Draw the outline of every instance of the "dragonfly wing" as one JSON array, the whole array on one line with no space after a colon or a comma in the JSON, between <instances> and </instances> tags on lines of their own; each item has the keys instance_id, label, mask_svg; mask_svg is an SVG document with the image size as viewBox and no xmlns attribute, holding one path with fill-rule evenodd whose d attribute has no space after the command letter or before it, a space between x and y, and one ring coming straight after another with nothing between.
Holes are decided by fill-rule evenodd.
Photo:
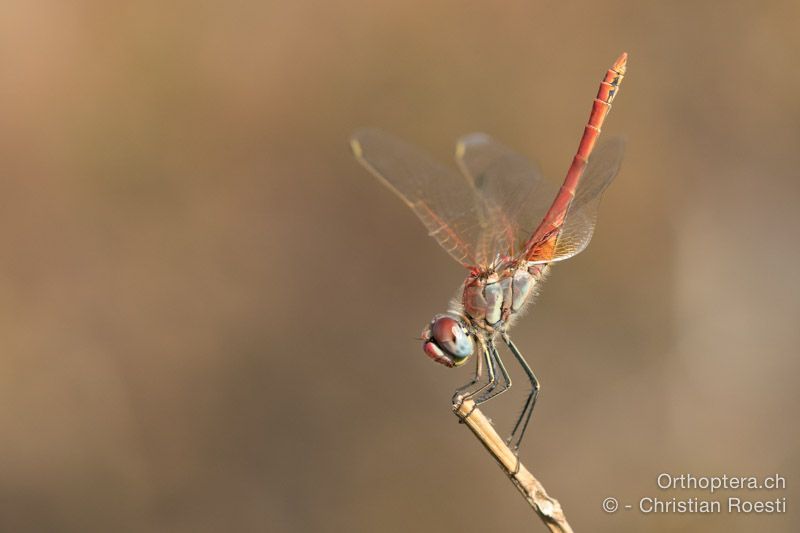
<instances>
[{"instance_id":1,"label":"dragonfly wing","mask_svg":"<svg viewBox=\"0 0 800 533\"><path fill-rule=\"evenodd\" d=\"M564 260L575 256L587 247L592 237L597 218L598 207L603 193L619 171L624 151L624 139L613 137L599 143L591 155L585 171L578 185L574 199L570 204L565 218L559 230L544 241L532 244L530 250L524 251L532 263L546 263Z\"/></svg>"},{"instance_id":2,"label":"dragonfly wing","mask_svg":"<svg viewBox=\"0 0 800 533\"><path fill-rule=\"evenodd\" d=\"M475 252L475 245L483 231L486 221L483 215L481 202L472 186L457 172L439 163L414 147L391 135L376 129L364 129L356 132L351 139L351 146L358 161L397 195L416 213L431 235L454 259L467 266L478 264L478 258Z\"/></svg>"},{"instance_id":3,"label":"dragonfly wing","mask_svg":"<svg viewBox=\"0 0 800 533\"><path fill-rule=\"evenodd\" d=\"M524 241L533 231L546 212L558 189L554 184L544 180L538 168L524 157L483 133L472 133L459 139L456 150L456 161L461 171L470 181L483 203L483 215L485 222L482 233L476 244L477 255L491 261L497 253L506 256L514 256Z\"/></svg>"}]
</instances>

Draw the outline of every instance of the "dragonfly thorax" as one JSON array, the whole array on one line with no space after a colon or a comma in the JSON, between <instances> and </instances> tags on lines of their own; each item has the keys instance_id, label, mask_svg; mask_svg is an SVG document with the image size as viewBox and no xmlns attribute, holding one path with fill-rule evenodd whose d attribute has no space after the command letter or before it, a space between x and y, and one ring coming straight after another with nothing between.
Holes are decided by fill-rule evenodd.
<instances>
[{"instance_id":1,"label":"dragonfly thorax","mask_svg":"<svg viewBox=\"0 0 800 533\"><path fill-rule=\"evenodd\" d=\"M474 273L468 277L464 284L462 299L463 310L474 326L483 330L493 332L508 326L511 319L525 308L535 291L536 286L546 273L548 266L524 263L501 271L484 272Z\"/></svg>"}]
</instances>

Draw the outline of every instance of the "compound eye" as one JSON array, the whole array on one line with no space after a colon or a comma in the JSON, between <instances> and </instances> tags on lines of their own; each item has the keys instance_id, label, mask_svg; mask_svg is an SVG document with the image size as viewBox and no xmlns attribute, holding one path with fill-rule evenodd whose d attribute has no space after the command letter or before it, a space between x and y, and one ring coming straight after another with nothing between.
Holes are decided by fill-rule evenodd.
<instances>
[{"instance_id":1,"label":"compound eye","mask_svg":"<svg viewBox=\"0 0 800 533\"><path fill-rule=\"evenodd\" d=\"M457 364L462 362L473 353L474 347L473 340L459 321L449 316L441 316L436 319L431 328L431 337L440 348L455 358Z\"/></svg>"}]
</instances>

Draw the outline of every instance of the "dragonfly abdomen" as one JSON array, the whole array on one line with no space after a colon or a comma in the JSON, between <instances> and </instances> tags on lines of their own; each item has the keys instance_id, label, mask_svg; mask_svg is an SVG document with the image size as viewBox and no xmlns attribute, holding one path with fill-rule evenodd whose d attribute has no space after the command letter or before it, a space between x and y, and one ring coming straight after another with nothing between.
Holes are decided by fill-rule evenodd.
<instances>
[{"instance_id":1,"label":"dragonfly abdomen","mask_svg":"<svg viewBox=\"0 0 800 533\"><path fill-rule=\"evenodd\" d=\"M548 266L540 264L530 266L523 264L519 268L501 273L493 273L487 276L477 276L468 278L464 286L462 301L465 314L479 327L494 330L501 328L508 322L513 315L523 310L535 292L537 285L546 273Z\"/></svg>"}]
</instances>

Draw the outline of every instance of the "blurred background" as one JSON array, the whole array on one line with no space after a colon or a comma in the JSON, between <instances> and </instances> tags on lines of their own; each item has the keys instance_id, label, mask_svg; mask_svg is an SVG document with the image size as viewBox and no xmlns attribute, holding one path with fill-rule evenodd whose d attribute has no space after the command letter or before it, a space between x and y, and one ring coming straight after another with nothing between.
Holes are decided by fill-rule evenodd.
<instances>
[{"instance_id":1,"label":"blurred background","mask_svg":"<svg viewBox=\"0 0 800 533\"><path fill-rule=\"evenodd\" d=\"M521 457L562 505L576 531L797 531L800 302L798 231L800 227L800 86L798 2L402 2L238 2L4 2L0 16L0 531L268 531L273 532L545 531L496 465L450 411L451 390L469 379L471 370L450 371L427 360L415 338L433 314L443 311L466 273L437 246L411 212L352 160L347 141L355 127L378 125L451 162L454 140L469 131L485 131L539 162L547 175L560 181L571 159L602 75L621 51L630 52L628 75L604 130L629 139L624 167L605 198L593 244L582 255L555 267L535 307L512 331L544 386ZM643 496L723 499L733 495L754 499L787 498L787 513L771 516L606 514L600 504L609 495L635 507ZM722 492L660 491L655 478L660 473L707 475L784 475L787 491ZM526 391L519 378L515 392L485 406L505 435Z\"/></svg>"}]
</instances>

